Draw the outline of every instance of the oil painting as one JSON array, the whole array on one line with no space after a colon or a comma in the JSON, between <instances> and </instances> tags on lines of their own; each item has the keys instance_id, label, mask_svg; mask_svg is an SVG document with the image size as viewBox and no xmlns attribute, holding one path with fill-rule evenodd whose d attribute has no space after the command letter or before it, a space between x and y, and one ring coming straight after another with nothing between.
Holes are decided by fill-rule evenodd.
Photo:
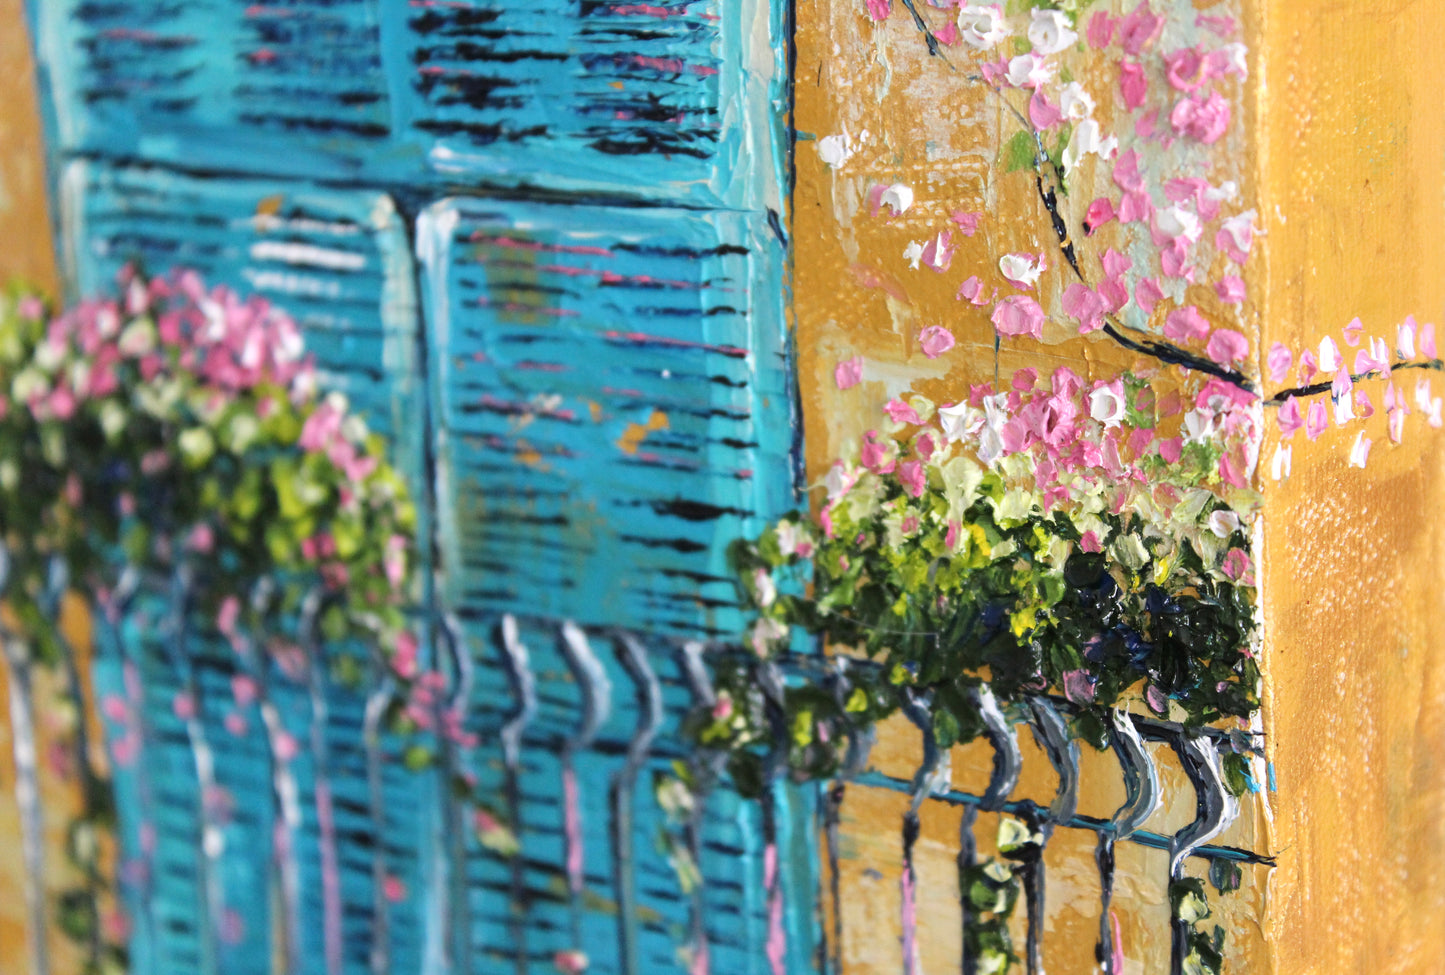
<instances>
[{"instance_id":1,"label":"oil painting","mask_svg":"<svg viewBox=\"0 0 1445 975\"><path fill-rule=\"evenodd\" d=\"M1437 115L1445 8L1400 2L1256 0L495 0L0 0L0 280L0 638L5 689L0 766L0 970L46 975L1001 975L1436 972L1445 964L1445 637L1441 358L1434 324L1445 312L1445 119Z\"/></svg>"}]
</instances>

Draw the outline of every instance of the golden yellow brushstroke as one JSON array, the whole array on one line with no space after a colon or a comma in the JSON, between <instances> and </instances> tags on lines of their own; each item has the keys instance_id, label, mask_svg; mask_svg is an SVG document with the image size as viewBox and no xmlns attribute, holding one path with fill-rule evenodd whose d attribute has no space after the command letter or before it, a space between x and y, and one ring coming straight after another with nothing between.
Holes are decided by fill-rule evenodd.
<instances>
[{"instance_id":1,"label":"golden yellow brushstroke","mask_svg":"<svg viewBox=\"0 0 1445 975\"><path fill-rule=\"evenodd\" d=\"M660 410L653 410L646 423L629 423L616 443L617 448L630 455L635 455L649 434L657 431L669 429L669 419L666 413Z\"/></svg>"}]
</instances>

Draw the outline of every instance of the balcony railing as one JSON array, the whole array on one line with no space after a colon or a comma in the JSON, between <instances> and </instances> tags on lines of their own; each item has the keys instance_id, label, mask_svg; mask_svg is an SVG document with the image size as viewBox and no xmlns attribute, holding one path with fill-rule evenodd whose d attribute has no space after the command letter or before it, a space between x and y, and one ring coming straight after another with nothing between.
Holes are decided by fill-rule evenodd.
<instances>
[{"instance_id":1,"label":"balcony railing","mask_svg":"<svg viewBox=\"0 0 1445 975\"><path fill-rule=\"evenodd\" d=\"M683 740L683 717L714 702L711 663L743 660L771 700L787 682L811 681L845 696L862 661L817 655L754 661L736 647L523 615L441 616L433 630L420 700L366 647L328 645L317 626L324 599L318 590L278 632L222 634L194 611L190 572L150 579L132 571L95 609L94 683L113 766L120 892L131 916L130 963L134 972L549 972L562 951L585 951L593 973L846 971L840 863L842 812L852 789L885 789L908 797L900 831L904 891L917 890L913 855L926 802L960 807L959 869L979 861L975 837L980 813L1010 813L1042 838L1038 855L1023 864L1022 960L1028 973L1043 972L1047 844L1061 830L1094 833L1100 895L1097 957L1103 972L1118 973L1110 916L1119 843L1167 852L1168 880L1182 877L1188 860L1257 865L1270 860L1248 849L1216 843L1240 811L1222 778L1221 755L1262 750L1258 734L1215 730L1194 734L1168 721L1115 712L1111 740L1126 800L1107 818L1081 814L1079 747L1065 727L1071 704L1045 695L1029 699L1015 722L985 689L974 694L992 754L992 775L963 789L951 783L950 753L934 747L927 699L910 698L904 714L922 730L922 762L911 777L870 766L871 734L851 733L844 768L835 781L816 786L790 784L779 759L765 763L770 782L760 801L742 801L719 776L721 761ZM42 933L52 921L43 886L45 811L39 801L31 659L13 633L5 641L34 972L48 972ZM1147 743L1163 744L1192 787L1173 799L1197 811L1193 821L1175 831L1153 828L1165 801L1159 763ZM667 815L654 787L687 763L715 784L682 819ZM1054 795L1017 797L1027 727L1058 777ZM505 820L521 841L515 852L480 842L492 815ZM916 921L906 895L900 972L915 972ZM77 704L84 700L74 649L66 645L61 682ZM1175 921L1171 968L1182 972L1189 925ZM418 733L402 738L387 719L399 708L412 715ZM57 615L67 580L55 573L45 603ZM248 596L260 610L273 594L263 585ZM488 812L474 796L495 797Z\"/></svg>"}]
</instances>

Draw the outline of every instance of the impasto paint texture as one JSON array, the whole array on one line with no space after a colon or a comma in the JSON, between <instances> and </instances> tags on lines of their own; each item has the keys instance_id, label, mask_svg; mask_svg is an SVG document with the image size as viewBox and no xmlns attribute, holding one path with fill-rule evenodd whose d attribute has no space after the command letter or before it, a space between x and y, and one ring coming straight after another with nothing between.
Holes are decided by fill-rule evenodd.
<instances>
[{"instance_id":1,"label":"impasto paint texture","mask_svg":"<svg viewBox=\"0 0 1445 975\"><path fill-rule=\"evenodd\" d=\"M1438 796L1415 739L1439 725L1439 667L1416 570L1360 564L1366 522L1399 539L1412 485L1434 499L1439 473L1419 470L1442 422L1437 286L1320 288L1344 245L1318 243L1296 175L1341 215L1375 191L1281 161L1328 138L1308 121L1337 102L1308 60L1342 39L1260 0L744 0L193 3L36 1L26 9L46 150L23 157L48 181L64 284L33 263L0 297L0 642L4 649L17 894L0 939L25 971L53 973L568 973L748 975L1347 970L1433 971L1427 935L1394 931L1403 962L1392 968L1363 928L1409 898L1438 903L1439 815L1393 790L1364 817L1318 794L1356 771L1337 714L1369 714L1395 736L1368 754ZM1396 664L1341 663L1313 645L1345 623L1318 613L1395 592L1412 600ZM1375 831L1362 845L1420 861L1380 892L1326 833L1334 820ZM1289 932L1324 915L1334 904L1359 945L1304 947ZM1445 261L1439 220L1396 234ZM1327 889L1309 866L1315 854L1350 874ZM1438 532L1410 550L1423 567L1442 563ZM1445 140L1440 122L1409 129L1418 151ZM1445 185L1411 154L1411 188ZM1372 695L1368 713L1344 698L1352 679ZM1401 242L1391 259L1435 281ZM1286 64L1316 87L1277 81ZM1357 500L1382 484L1389 508Z\"/></svg>"}]
</instances>

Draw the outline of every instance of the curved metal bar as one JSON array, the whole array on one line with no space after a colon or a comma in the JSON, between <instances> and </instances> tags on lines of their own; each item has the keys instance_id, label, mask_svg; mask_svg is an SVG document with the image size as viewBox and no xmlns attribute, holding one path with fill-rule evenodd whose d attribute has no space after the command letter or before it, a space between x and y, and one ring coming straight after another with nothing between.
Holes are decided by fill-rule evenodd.
<instances>
[{"instance_id":1,"label":"curved metal bar","mask_svg":"<svg viewBox=\"0 0 1445 975\"><path fill-rule=\"evenodd\" d=\"M1120 764L1126 791L1126 799L1113 816L1113 836L1119 840L1127 839L1140 829L1162 804L1162 794L1158 770L1134 723L1122 709L1115 709L1111 714L1111 744Z\"/></svg>"},{"instance_id":2,"label":"curved metal bar","mask_svg":"<svg viewBox=\"0 0 1445 975\"><path fill-rule=\"evenodd\" d=\"M265 657L253 632L236 644L237 653L256 684L258 709L267 743L271 785L273 823L270 832L270 853L267 866L267 885L281 904L278 951L289 971L299 971L302 965L300 942L301 915L299 869L295 854L295 845L301 826L299 790L289 763L281 755L285 731L281 717L269 695L269 679ZM270 576L261 576L252 587L248 600L253 621L263 620L274 606L277 588Z\"/></svg>"},{"instance_id":3,"label":"curved metal bar","mask_svg":"<svg viewBox=\"0 0 1445 975\"><path fill-rule=\"evenodd\" d=\"M991 780L978 807L983 811L994 812L1001 811L1017 785L1022 766L1022 755L1013 726L1004 714L990 688L985 685L971 690L968 696L978 709L986 729L986 736L995 751Z\"/></svg>"},{"instance_id":4,"label":"curved metal bar","mask_svg":"<svg viewBox=\"0 0 1445 975\"><path fill-rule=\"evenodd\" d=\"M706 645L698 641L687 641L682 647L684 671L691 691L700 704L710 707L716 703L716 692L703 659L706 652Z\"/></svg>"},{"instance_id":5,"label":"curved metal bar","mask_svg":"<svg viewBox=\"0 0 1445 975\"><path fill-rule=\"evenodd\" d=\"M466 835L467 801L464 793L455 786L462 773L459 752L474 683L474 666L466 645L459 620L454 613L443 613L440 618L441 643L445 644L455 679L442 720L440 742L445 841L448 861L445 865L446 879L447 948L455 975L469 975L471 968L471 916L468 892Z\"/></svg>"},{"instance_id":6,"label":"curved metal bar","mask_svg":"<svg viewBox=\"0 0 1445 975\"><path fill-rule=\"evenodd\" d=\"M663 720L663 706L661 686L651 666L646 649L634 634L620 630L616 637L624 668L636 684L640 714L639 723L628 746L625 763L612 782L614 864L619 903L618 918L622 971L628 975L642 975L643 969L637 935L640 921L633 856L633 809L636 783Z\"/></svg>"},{"instance_id":7,"label":"curved metal bar","mask_svg":"<svg viewBox=\"0 0 1445 975\"><path fill-rule=\"evenodd\" d=\"M326 679L325 656L320 630L320 617L327 602L326 593L319 587L314 587L304 596L300 616L300 632L308 663L307 690L311 711L309 744L314 766L314 797L318 828L318 851L321 869L323 946L327 975L338 975L342 965L342 904L334 806L330 777L330 760L326 731L329 713L325 692Z\"/></svg>"},{"instance_id":8,"label":"curved metal bar","mask_svg":"<svg viewBox=\"0 0 1445 975\"><path fill-rule=\"evenodd\" d=\"M371 868L372 896L371 941L369 956L370 975L388 975L391 971L390 905L385 893L388 874L384 839L387 834L384 783L384 759L380 739L382 721L395 696L395 685L390 666L378 650L372 654L373 690L368 696L363 719L363 741L365 752L368 792L368 812L371 830L372 856Z\"/></svg>"},{"instance_id":9,"label":"curved metal bar","mask_svg":"<svg viewBox=\"0 0 1445 975\"><path fill-rule=\"evenodd\" d=\"M1028 701L1031 714L1030 727L1059 777L1059 783L1045 823L1045 840L1056 826L1068 823L1077 812L1079 777L1079 748L1077 740L1073 738L1063 718L1048 698L1033 697Z\"/></svg>"},{"instance_id":10,"label":"curved metal bar","mask_svg":"<svg viewBox=\"0 0 1445 975\"><path fill-rule=\"evenodd\" d=\"M693 956L692 973L704 975L710 970L710 947L706 928L705 877L702 872L701 853L702 818L707 795L720 776L727 757L721 752L696 754L691 762L694 779L694 801L685 828L685 844L697 871L698 883L690 893L689 932ZM681 647L683 671L696 705L711 709L717 702L716 691L703 658L708 648L701 641L687 641Z\"/></svg>"},{"instance_id":11,"label":"curved metal bar","mask_svg":"<svg viewBox=\"0 0 1445 975\"><path fill-rule=\"evenodd\" d=\"M920 970L916 913L917 881L913 860L913 851L920 832L919 810L925 798L941 788L947 792L951 771L946 753L938 748L932 727L931 702L914 694L911 688L904 688L900 696L902 713L919 729L922 736L923 760L913 779L910 807L903 817L903 867L900 879L903 975L916 975Z\"/></svg>"},{"instance_id":12,"label":"curved metal bar","mask_svg":"<svg viewBox=\"0 0 1445 975\"><path fill-rule=\"evenodd\" d=\"M504 724L500 732L505 769L505 790L511 829L521 836L521 746L526 730L537 714L538 704L535 676L531 668L529 652L521 640L516 616L507 614L502 617L500 628L503 649L514 694L518 702L517 710ZM518 975L526 975L528 964L526 912L528 908L524 862L519 854L511 857L510 891L513 904L511 927L512 945Z\"/></svg>"},{"instance_id":13,"label":"curved metal bar","mask_svg":"<svg viewBox=\"0 0 1445 975\"><path fill-rule=\"evenodd\" d=\"M138 744L132 763L140 807L144 811L155 809L154 795L144 757L145 743L151 740L150 725L145 709L137 665L127 650L122 621L130 611L143 581L143 574L136 566L128 563L122 567L115 586L101 606L106 621L111 650L121 669L122 687L130 704L127 717L127 733L133 733ZM157 941L153 891L154 875L154 846L141 838L137 857L142 865L141 878L133 885L139 889L138 895L132 898L132 909L137 917L136 926L142 932L137 939L153 951Z\"/></svg>"},{"instance_id":14,"label":"curved metal bar","mask_svg":"<svg viewBox=\"0 0 1445 975\"><path fill-rule=\"evenodd\" d=\"M166 653L179 676L183 692L191 703L189 715L182 717L199 790L200 828L197 845L197 893L204 922L200 927L199 963L202 975L220 975L219 947L220 942L222 891L217 864L224 844L220 828L213 820L210 802L215 793L214 757L201 722L199 692L189 650L191 601L195 585L194 572L191 566L183 563L175 568L171 576L169 638L165 641Z\"/></svg>"},{"instance_id":15,"label":"curved metal bar","mask_svg":"<svg viewBox=\"0 0 1445 975\"><path fill-rule=\"evenodd\" d=\"M923 802L929 795L946 793L950 785L951 773L951 753L938 748L932 726L931 702L927 695L915 695L911 689L905 688L901 696L901 711L922 733L923 762L915 773L911 794L910 813L916 815Z\"/></svg>"},{"instance_id":16,"label":"curved metal bar","mask_svg":"<svg viewBox=\"0 0 1445 975\"><path fill-rule=\"evenodd\" d=\"M1217 746L1211 741L1200 736L1182 735L1172 743L1196 792L1198 815L1194 821L1175 834L1170 843L1170 878L1182 878L1184 862L1195 850L1221 834L1239 815L1239 804L1224 783L1221 760Z\"/></svg>"},{"instance_id":17,"label":"curved metal bar","mask_svg":"<svg viewBox=\"0 0 1445 975\"><path fill-rule=\"evenodd\" d=\"M590 747L601 727L610 715L612 686L605 667L593 651L584 630L573 621L567 620L561 626L561 646L571 671L579 686L582 696L582 717L573 735L565 742L561 752L566 875L572 910L573 944L582 943L582 895L585 884L585 852L581 812L580 786L576 772L576 753Z\"/></svg>"},{"instance_id":18,"label":"curved metal bar","mask_svg":"<svg viewBox=\"0 0 1445 975\"><path fill-rule=\"evenodd\" d=\"M1162 799L1157 769L1133 720L1122 708L1110 711L1111 745L1119 761L1127 796L1108 825L1099 830L1095 857L1100 876L1101 902L1100 927L1097 955L1104 975L1122 975L1124 960L1112 908L1116 843L1134 835L1161 804Z\"/></svg>"},{"instance_id":19,"label":"curved metal bar","mask_svg":"<svg viewBox=\"0 0 1445 975\"><path fill-rule=\"evenodd\" d=\"M1171 883L1184 877L1184 862L1192 852L1224 831L1238 815L1238 804L1225 785L1217 744L1200 736L1184 733L1175 736L1171 742L1191 783L1195 789L1198 813L1195 820L1178 832L1170 841L1169 875ZM1183 975L1192 925L1190 921L1180 917L1173 917L1171 927L1171 975Z\"/></svg>"},{"instance_id":20,"label":"curved metal bar","mask_svg":"<svg viewBox=\"0 0 1445 975\"><path fill-rule=\"evenodd\" d=\"M840 656L833 659L832 683L836 700L847 724L849 743L838 777L843 781L850 780L866 769L872 750L878 738L875 727L861 728L847 717L846 704L849 688L848 672L850 668L849 658Z\"/></svg>"},{"instance_id":21,"label":"curved metal bar","mask_svg":"<svg viewBox=\"0 0 1445 975\"><path fill-rule=\"evenodd\" d=\"M564 746L569 749L580 750L590 747L600 729L610 717L613 688L605 666L592 649L584 630L573 621L568 620L562 624L561 633L562 649L582 693L582 717L577 729ZM630 652L624 648L624 654L630 657Z\"/></svg>"},{"instance_id":22,"label":"curved metal bar","mask_svg":"<svg viewBox=\"0 0 1445 975\"><path fill-rule=\"evenodd\" d=\"M518 710L503 724L500 734L506 767L514 772L519 769L522 738L529 724L535 719L538 705L535 677L531 669L529 652L521 640L516 618L509 613L502 617L500 625L503 649L515 695L518 701Z\"/></svg>"}]
</instances>

